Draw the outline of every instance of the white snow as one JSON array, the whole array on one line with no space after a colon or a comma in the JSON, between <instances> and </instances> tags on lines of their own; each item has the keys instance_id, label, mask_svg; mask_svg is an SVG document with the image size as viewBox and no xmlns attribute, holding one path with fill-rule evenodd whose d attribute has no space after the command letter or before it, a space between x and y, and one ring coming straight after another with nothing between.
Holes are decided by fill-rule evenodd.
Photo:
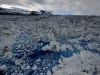
<instances>
[{"instance_id":1,"label":"white snow","mask_svg":"<svg viewBox=\"0 0 100 75\"><path fill-rule=\"evenodd\" d=\"M49 69L47 72L47 75L51 75L51 71Z\"/></svg>"},{"instance_id":2,"label":"white snow","mask_svg":"<svg viewBox=\"0 0 100 75\"><path fill-rule=\"evenodd\" d=\"M39 59L36 60L36 62L41 61L40 57Z\"/></svg>"},{"instance_id":3,"label":"white snow","mask_svg":"<svg viewBox=\"0 0 100 75\"><path fill-rule=\"evenodd\" d=\"M55 41L56 39L53 33L52 34L48 33L47 35L48 41Z\"/></svg>"},{"instance_id":4,"label":"white snow","mask_svg":"<svg viewBox=\"0 0 100 75\"><path fill-rule=\"evenodd\" d=\"M73 50L72 46L67 44L66 47L67 48L71 50Z\"/></svg>"},{"instance_id":5,"label":"white snow","mask_svg":"<svg viewBox=\"0 0 100 75\"><path fill-rule=\"evenodd\" d=\"M12 58L13 54L13 53L9 51L10 52L5 52L5 53L3 57L4 58L9 58L7 59Z\"/></svg>"},{"instance_id":6,"label":"white snow","mask_svg":"<svg viewBox=\"0 0 100 75\"><path fill-rule=\"evenodd\" d=\"M32 68L32 70L36 70L37 68L37 66L35 64Z\"/></svg>"},{"instance_id":7,"label":"white snow","mask_svg":"<svg viewBox=\"0 0 100 75\"><path fill-rule=\"evenodd\" d=\"M1 12L14 13L18 13L21 14L19 13L24 14L30 14L32 12L25 9L18 8L14 7L11 8L10 9L4 8L4 10L0 11Z\"/></svg>"},{"instance_id":8,"label":"white snow","mask_svg":"<svg viewBox=\"0 0 100 75\"><path fill-rule=\"evenodd\" d=\"M68 39L68 42L75 43L79 43L79 39Z\"/></svg>"},{"instance_id":9,"label":"white snow","mask_svg":"<svg viewBox=\"0 0 100 75\"><path fill-rule=\"evenodd\" d=\"M24 61L21 59L16 59L15 62L16 65L22 65L20 64Z\"/></svg>"},{"instance_id":10,"label":"white snow","mask_svg":"<svg viewBox=\"0 0 100 75\"><path fill-rule=\"evenodd\" d=\"M2 55L3 55L3 51L6 45L9 49L9 50L13 49L11 48L13 43L15 42L15 37L13 36L8 36L10 37L4 36L2 37L0 37L1 41L0 42L0 50L2 51L1 54Z\"/></svg>"},{"instance_id":11,"label":"white snow","mask_svg":"<svg viewBox=\"0 0 100 75\"><path fill-rule=\"evenodd\" d=\"M50 44L45 46L42 48L44 51L48 50L52 50L58 52L56 51L60 51L60 43L59 43L56 41L50 41Z\"/></svg>"},{"instance_id":12,"label":"white snow","mask_svg":"<svg viewBox=\"0 0 100 75\"><path fill-rule=\"evenodd\" d=\"M1 28L0 33L1 31L0 38L0 55L4 55L5 54L4 51L5 47L8 47L8 51L12 50L12 44L16 43L15 42L16 37L20 34L15 30L14 31L15 27L16 26L9 27L9 24L7 27L6 25L4 26L0 25ZM11 25L12 25L12 24L11 23ZM11 55L11 52L10 53Z\"/></svg>"},{"instance_id":13,"label":"white snow","mask_svg":"<svg viewBox=\"0 0 100 75\"><path fill-rule=\"evenodd\" d=\"M47 45L41 48L43 49L41 50L46 51L51 49L49 45Z\"/></svg>"},{"instance_id":14,"label":"white snow","mask_svg":"<svg viewBox=\"0 0 100 75\"><path fill-rule=\"evenodd\" d=\"M65 44L62 44L61 46L61 50L66 50L66 48L67 48Z\"/></svg>"},{"instance_id":15,"label":"white snow","mask_svg":"<svg viewBox=\"0 0 100 75\"><path fill-rule=\"evenodd\" d=\"M100 51L100 44L99 44L95 42L88 44L88 46L87 47L91 49L96 49Z\"/></svg>"},{"instance_id":16,"label":"white snow","mask_svg":"<svg viewBox=\"0 0 100 75\"><path fill-rule=\"evenodd\" d=\"M68 47L68 49L73 50L72 46L68 44L67 45L65 44L60 44L59 42L55 41L50 41L50 44L43 47L42 48L43 51L51 50L56 52L61 51L65 51Z\"/></svg>"},{"instance_id":17,"label":"white snow","mask_svg":"<svg viewBox=\"0 0 100 75\"><path fill-rule=\"evenodd\" d=\"M78 75L92 75L96 70L97 74L100 74L100 63L99 65L100 61L100 56L97 54L91 53L93 52L86 51L82 51L81 50L80 55L75 54L71 57L70 58L66 58L61 56L61 59L59 61L60 64L59 65L54 67L52 70L54 72L53 75L71 75L69 74L73 75L71 74Z\"/></svg>"},{"instance_id":18,"label":"white snow","mask_svg":"<svg viewBox=\"0 0 100 75\"><path fill-rule=\"evenodd\" d=\"M7 68L7 66L5 65L1 65L0 68L0 70L3 70Z\"/></svg>"},{"instance_id":19,"label":"white snow","mask_svg":"<svg viewBox=\"0 0 100 75\"><path fill-rule=\"evenodd\" d=\"M29 69L32 68L28 65L27 67L26 65L26 69Z\"/></svg>"},{"instance_id":20,"label":"white snow","mask_svg":"<svg viewBox=\"0 0 100 75\"><path fill-rule=\"evenodd\" d=\"M68 44L66 45L67 44L62 44L61 47L61 51L66 50L67 47L69 50L73 50L72 46Z\"/></svg>"},{"instance_id":21,"label":"white snow","mask_svg":"<svg viewBox=\"0 0 100 75\"><path fill-rule=\"evenodd\" d=\"M74 44L75 48L79 50L84 50L84 48L78 44Z\"/></svg>"}]
</instances>

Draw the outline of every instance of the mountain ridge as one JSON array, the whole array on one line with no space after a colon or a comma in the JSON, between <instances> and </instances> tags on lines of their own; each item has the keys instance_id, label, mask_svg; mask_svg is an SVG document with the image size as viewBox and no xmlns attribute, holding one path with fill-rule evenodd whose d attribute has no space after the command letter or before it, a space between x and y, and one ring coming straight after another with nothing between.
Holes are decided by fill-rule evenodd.
<instances>
[{"instance_id":1,"label":"mountain ridge","mask_svg":"<svg viewBox=\"0 0 100 75\"><path fill-rule=\"evenodd\" d=\"M25 9L13 7L9 9L8 8L4 8L0 7L0 15L54 15L50 12L45 10L40 10L39 12L32 10L34 11L25 10Z\"/></svg>"}]
</instances>

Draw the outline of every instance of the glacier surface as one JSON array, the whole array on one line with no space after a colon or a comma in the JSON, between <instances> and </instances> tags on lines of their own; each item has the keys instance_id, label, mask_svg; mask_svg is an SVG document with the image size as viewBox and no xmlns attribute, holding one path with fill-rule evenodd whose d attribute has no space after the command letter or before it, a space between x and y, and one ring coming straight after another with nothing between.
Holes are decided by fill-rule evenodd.
<instances>
[{"instance_id":1,"label":"glacier surface","mask_svg":"<svg viewBox=\"0 0 100 75\"><path fill-rule=\"evenodd\" d=\"M0 71L1 71L6 75L100 75L100 27L100 17L98 16L93 16L65 15L54 15L48 16L50 15L36 16L19 16L13 15L15 16L0 15Z\"/></svg>"}]
</instances>

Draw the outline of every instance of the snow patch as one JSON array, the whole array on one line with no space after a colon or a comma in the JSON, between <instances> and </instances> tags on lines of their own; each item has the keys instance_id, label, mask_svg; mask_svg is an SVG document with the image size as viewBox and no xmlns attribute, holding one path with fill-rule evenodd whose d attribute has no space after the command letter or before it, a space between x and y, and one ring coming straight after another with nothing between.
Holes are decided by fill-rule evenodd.
<instances>
[{"instance_id":1,"label":"snow patch","mask_svg":"<svg viewBox=\"0 0 100 75\"><path fill-rule=\"evenodd\" d=\"M5 65L1 65L0 68L0 70L4 70L8 67Z\"/></svg>"},{"instance_id":2,"label":"snow patch","mask_svg":"<svg viewBox=\"0 0 100 75\"><path fill-rule=\"evenodd\" d=\"M66 44L62 44L61 47L61 51L66 50L67 47L69 50L73 50L72 46L67 44L66 46Z\"/></svg>"},{"instance_id":3,"label":"snow patch","mask_svg":"<svg viewBox=\"0 0 100 75\"><path fill-rule=\"evenodd\" d=\"M32 68L32 70L36 70L37 68L37 66L35 64Z\"/></svg>"},{"instance_id":4,"label":"snow patch","mask_svg":"<svg viewBox=\"0 0 100 75\"><path fill-rule=\"evenodd\" d=\"M42 48L43 51L51 50L56 52L61 51L65 51L68 47L68 49L73 50L72 46L68 44L67 45L65 44L60 44L59 42L55 41L50 41L50 44L43 47Z\"/></svg>"},{"instance_id":5,"label":"snow patch","mask_svg":"<svg viewBox=\"0 0 100 75\"><path fill-rule=\"evenodd\" d=\"M43 51L52 50L52 51L56 51L56 52L60 51L60 43L59 43L56 41L50 41L50 44L43 47L42 48Z\"/></svg>"},{"instance_id":6,"label":"snow patch","mask_svg":"<svg viewBox=\"0 0 100 75\"><path fill-rule=\"evenodd\" d=\"M91 49L95 49L99 51L100 51L100 44L99 44L95 42L91 43L89 43L87 47Z\"/></svg>"},{"instance_id":7,"label":"snow patch","mask_svg":"<svg viewBox=\"0 0 100 75\"><path fill-rule=\"evenodd\" d=\"M10 52L5 52L4 56L2 57L7 58L9 58L7 59L12 58L13 54L13 53L9 51Z\"/></svg>"},{"instance_id":8,"label":"snow patch","mask_svg":"<svg viewBox=\"0 0 100 75\"><path fill-rule=\"evenodd\" d=\"M74 44L75 48L79 50L84 50L84 48L78 44Z\"/></svg>"},{"instance_id":9,"label":"snow patch","mask_svg":"<svg viewBox=\"0 0 100 75\"><path fill-rule=\"evenodd\" d=\"M71 57L69 58L61 57L61 59L59 61L60 64L56 66L52 69L53 73L53 75L71 75L69 74L73 75L71 74L78 75L91 75L95 72L97 72L97 74L100 74L100 63L99 65L100 61L100 56L97 54L93 54L92 52L86 51L82 51L81 50L80 55L75 54Z\"/></svg>"},{"instance_id":10,"label":"snow patch","mask_svg":"<svg viewBox=\"0 0 100 75\"><path fill-rule=\"evenodd\" d=\"M22 65L20 64L24 61L21 59L16 59L15 62L16 65Z\"/></svg>"},{"instance_id":11,"label":"snow patch","mask_svg":"<svg viewBox=\"0 0 100 75\"><path fill-rule=\"evenodd\" d=\"M49 69L47 72L47 75L51 75L51 71Z\"/></svg>"}]
</instances>

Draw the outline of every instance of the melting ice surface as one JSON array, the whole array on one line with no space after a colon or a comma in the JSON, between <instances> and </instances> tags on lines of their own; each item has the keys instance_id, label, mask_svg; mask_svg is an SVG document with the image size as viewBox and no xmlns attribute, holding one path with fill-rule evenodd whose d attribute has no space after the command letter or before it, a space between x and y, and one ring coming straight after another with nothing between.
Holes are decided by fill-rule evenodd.
<instances>
[{"instance_id":1,"label":"melting ice surface","mask_svg":"<svg viewBox=\"0 0 100 75\"><path fill-rule=\"evenodd\" d=\"M37 42L33 40L32 36L24 31L21 31L21 33L16 39L16 43L13 44L12 49L13 57L11 58L0 58L0 65L6 65L6 69L2 71L5 73L7 74L5 75L47 75L47 71L50 70L51 74L53 74L52 68L58 65L59 65L59 60L61 57L62 56L66 58L69 58L73 56L73 54L75 54L79 55L81 51L82 50L77 49L73 44L75 43L68 42L67 39L63 40L59 40L58 42L62 44L65 43L63 44L68 44L72 46L73 50L71 50L67 48L65 49L67 50L61 51L56 52L52 50L43 51L42 48L43 47L50 44L50 42L45 42L41 41ZM89 44L87 43L91 43L88 41L80 40L80 44L81 46L85 47ZM100 52L95 50L90 50L94 53L95 52ZM78 38L77 36L76 40Z\"/></svg>"}]
</instances>

